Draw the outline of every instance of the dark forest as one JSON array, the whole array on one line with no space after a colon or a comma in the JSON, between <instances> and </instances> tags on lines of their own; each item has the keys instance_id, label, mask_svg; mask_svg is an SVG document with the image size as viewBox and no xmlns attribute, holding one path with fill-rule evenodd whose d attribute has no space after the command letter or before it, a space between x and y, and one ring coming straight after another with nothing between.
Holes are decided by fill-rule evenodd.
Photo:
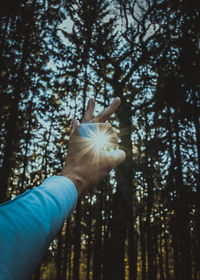
<instances>
[{"instance_id":1,"label":"dark forest","mask_svg":"<svg viewBox=\"0 0 200 280\"><path fill-rule=\"evenodd\" d=\"M68 147L70 126L72 118L82 119L89 97L96 99L96 114L109 105L116 96L121 97L121 105L111 121L120 139L120 146L126 153L127 157L125 161L109 174L108 178L79 199L75 212L68 218L31 279L34 280L200 280L200 2L196 0L41 0L7 1L1 0L0 9L0 183L0 203L5 202L41 184L46 177L59 174L63 166Z\"/></svg>"}]
</instances>

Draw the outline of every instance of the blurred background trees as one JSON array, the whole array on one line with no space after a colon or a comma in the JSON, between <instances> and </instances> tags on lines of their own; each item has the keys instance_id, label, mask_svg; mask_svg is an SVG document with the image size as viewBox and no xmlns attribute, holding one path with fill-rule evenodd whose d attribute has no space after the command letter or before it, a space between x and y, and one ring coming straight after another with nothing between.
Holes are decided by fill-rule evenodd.
<instances>
[{"instance_id":1,"label":"blurred background trees","mask_svg":"<svg viewBox=\"0 0 200 280\"><path fill-rule=\"evenodd\" d=\"M79 201L75 212L66 222L57 237L52 243L43 261L32 279L100 280L117 279L144 280L163 279L200 280L200 97L199 93L200 83L200 5L198 1L180 0L157 1L151 0L53 0L26 0L22 1L1 1L0 8L0 146L0 189L1 203L38 185L48 176L59 174L63 164L68 145L70 122L73 117L81 120L88 98L95 97L98 111L109 105L114 97L119 96L122 101L120 108L111 121L119 135L121 148L126 151L127 159L99 186L94 188Z\"/></svg>"}]
</instances>

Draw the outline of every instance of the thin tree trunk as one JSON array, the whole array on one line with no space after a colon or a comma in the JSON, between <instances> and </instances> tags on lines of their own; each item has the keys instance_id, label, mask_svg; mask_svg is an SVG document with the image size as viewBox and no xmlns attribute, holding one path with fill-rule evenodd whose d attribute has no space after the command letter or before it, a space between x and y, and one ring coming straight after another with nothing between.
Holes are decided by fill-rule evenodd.
<instances>
[{"instance_id":1,"label":"thin tree trunk","mask_svg":"<svg viewBox=\"0 0 200 280\"><path fill-rule=\"evenodd\" d=\"M62 252L63 254L62 247L63 242L62 233L62 228L57 237L57 242L56 259L56 280L63 280L62 275Z\"/></svg>"},{"instance_id":2,"label":"thin tree trunk","mask_svg":"<svg viewBox=\"0 0 200 280\"><path fill-rule=\"evenodd\" d=\"M67 222L66 220L65 234L65 238L64 245L65 243L63 258L63 267L62 276L62 280L66 280L67 278L67 270L68 256L70 243L69 243L70 227L70 220L68 220Z\"/></svg>"},{"instance_id":3,"label":"thin tree trunk","mask_svg":"<svg viewBox=\"0 0 200 280\"><path fill-rule=\"evenodd\" d=\"M71 280L72 278L72 246L70 242L68 252L67 267L67 280Z\"/></svg>"},{"instance_id":4,"label":"thin tree trunk","mask_svg":"<svg viewBox=\"0 0 200 280\"><path fill-rule=\"evenodd\" d=\"M180 200L179 198L176 204L176 213L178 220L179 224L178 231L178 237L180 241L180 248L181 270L181 279L186 280L191 280L192 278L192 270L190 242L189 218L189 209L186 201L186 204L185 202L185 198L187 194L184 187L183 182L182 166L181 159L180 143L179 136L179 123L177 117L177 113L175 113L174 122L176 137L176 160L177 164L176 181L178 194L180 195Z\"/></svg>"},{"instance_id":5,"label":"thin tree trunk","mask_svg":"<svg viewBox=\"0 0 200 280\"><path fill-rule=\"evenodd\" d=\"M166 280L169 280L170 278L169 263L169 250L168 237L166 231L164 233L164 241L165 257L165 270ZM166 229L166 220L165 213L163 216L164 220L165 227Z\"/></svg>"},{"instance_id":6,"label":"thin tree trunk","mask_svg":"<svg viewBox=\"0 0 200 280\"><path fill-rule=\"evenodd\" d=\"M141 255L142 267L142 280L146 280L147 276L146 265L146 241L144 231L144 227L141 215L141 214L140 212L139 220L140 238Z\"/></svg>"},{"instance_id":7,"label":"thin tree trunk","mask_svg":"<svg viewBox=\"0 0 200 280\"><path fill-rule=\"evenodd\" d=\"M20 189L20 193L23 193L24 191L24 186L26 177L26 173L28 162L28 156L27 158L28 151L28 147L31 133L32 117L32 101L31 103L28 110L29 114L28 123L27 133L25 139L26 146L25 147L25 151L23 163L23 170L21 178L20 187L19 185Z\"/></svg>"},{"instance_id":8,"label":"thin tree trunk","mask_svg":"<svg viewBox=\"0 0 200 280\"><path fill-rule=\"evenodd\" d=\"M93 279L97 280L101 280L101 273L102 255L102 212L101 214L102 208L102 201L100 193L99 196L97 199L97 203L98 209L96 207L96 213L95 218L96 216L95 233L94 241L93 256Z\"/></svg>"},{"instance_id":9,"label":"thin tree trunk","mask_svg":"<svg viewBox=\"0 0 200 280\"><path fill-rule=\"evenodd\" d=\"M138 247L137 245L138 241L137 234L134 230L134 221L133 209L132 200L130 203L129 219L128 228L128 253L129 271L129 280L136 279L137 279L137 253Z\"/></svg>"},{"instance_id":10,"label":"thin tree trunk","mask_svg":"<svg viewBox=\"0 0 200 280\"><path fill-rule=\"evenodd\" d=\"M111 229L112 209L111 210L112 204L111 202L113 197L111 186L109 182L110 181L106 181L106 184L102 186L102 195L103 209L105 210L104 214L103 233L102 231L103 236L102 253L102 262L103 266L102 271L102 279L105 280L106 278L106 274L107 262L109 251L108 252L109 244L109 237ZM107 201L107 196L110 199L108 200Z\"/></svg>"},{"instance_id":11,"label":"thin tree trunk","mask_svg":"<svg viewBox=\"0 0 200 280\"><path fill-rule=\"evenodd\" d=\"M168 131L169 151L169 152L171 159L171 165L169 170L169 174L168 183L169 191L172 191L173 195L173 202L174 204L177 198L177 193L175 194L177 186L176 187L175 178L175 173L176 163L173 150L173 141L172 137L173 133L173 129L171 119L171 114L170 109L171 108L167 107L167 111ZM179 254L179 241L177 235L177 224L176 220L177 218L175 213L171 219L171 221L172 242L173 250L174 269L174 273L175 279L180 279L181 276L180 273L181 268ZM174 205L173 203L173 208L175 212L175 209ZM171 200L170 203L172 204Z\"/></svg>"},{"instance_id":12,"label":"thin tree trunk","mask_svg":"<svg viewBox=\"0 0 200 280\"><path fill-rule=\"evenodd\" d=\"M28 51L29 38L30 34L26 34L26 36L24 40L23 49L23 53L20 66L18 78L15 86L15 90L13 94L13 98L12 103L10 107L10 114L7 127L7 133L5 139L5 145L3 155L3 162L2 167L0 171L0 175L1 179L0 184L0 188L1 192L0 197L0 203L6 201L7 199L7 193L9 178L12 166L13 158L17 141L17 126L19 111L18 112L19 108L18 109L20 99L21 87L21 83L23 78L26 61L27 61Z\"/></svg>"},{"instance_id":13,"label":"thin tree trunk","mask_svg":"<svg viewBox=\"0 0 200 280\"><path fill-rule=\"evenodd\" d=\"M159 265L160 275L160 279L166 280L164 279L166 279L164 275L164 266L163 261L162 250L163 252L162 248L163 250L162 243L162 237L160 233L160 237L158 241L158 244L156 245L157 249L157 253L159 260Z\"/></svg>"},{"instance_id":14,"label":"thin tree trunk","mask_svg":"<svg viewBox=\"0 0 200 280\"><path fill-rule=\"evenodd\" d=\"M130 108L125 99L120 93L120 85L116 84L115 95L117 96L121 96L121 105L118 111L118 115L120 124L120 131L123 132L125 128L127 129L126 134L121 135L121 145L126 151L127 156L126 161L121 164L120 168L116 168L116 172L117 188L116 193L114 197L113 212L113 216L111 230L111 237L109 243L108 251L105 270L106 275L105 278L106 280L111 279L120 280L124 280L125 276L125 267L124 263L125 251L125 242L128 223L130 206L130 196L132 200L132 180L133 176L132 159L132 145L131 136L132 130L130 129L132 125L131 118L131 113Z\"/></svg>"},{"instance_id":15,"label":"thin tree trunk","mask_svg":"<svg viewBox=\"0 0 200 280\"><path fill-rule=\"evenodd\" d=\"M200 279L200 254L199 250L200 242L200 223L199 219L200 215L200 119L196 109L198 109L199 92L195 92L193 93L194 107L194 123L196 135L196 139L197 157L199 175L196 180L197 180L197 197L195 219L196 220L195 224L195 228L194 232L195 232L194 238L195 240L193 241L196 246L194 246L193 251L195 265L194 268L194 280L196 279Z\"/></svg>"},{"instance_id":16,"label":"thin tree trunk","mask_svg":"<svg viewBox=\"0 0 200 280\"><path fill-rule=\"evenodd\" d=\"M73 266L73 271L72 280L79 280L80 278L80 261L81 243L81 206L80 199L77 204L75 218L75 232L74 245L74 249Z\"/></svg>"},{"instance_id":17,"label":"thin tree trunk","mask_svg":"<svg viewBox=\"0 0 200 280\"><path fill-rule=\"evenodd\" d=\"M47 176L47 171L48 161L49 163L48 158L48 149L50 141L52 135L53 123L53 111L52 114L51 119L50 126L44 149L42 161L41 165L43 170L44 170L44 176L42 176L42 172L40 172L40 181L42 182Z\"/></svg>"},{"instance_id":18,"label":"thin tree trunk","mask_svg":"<svg viewBox=\"0 0 200 280\"><path fill-rule=\"evenodd\" d=\"M92 219L91 206L91 198L89 202L89 207L88 212L89 212L88 216L87 225L88 236L87 245L87 266L86 279L90 280L91 276L90 278L91 263L90 265L91 261L91 255L92 247L91 249L92 237L92 228L91 223Z\"/></svg>"},{"instance_id":19,"label":"thin tree trunk","mask_svg":"<svg viewBox=\"0 0 200 280\"><path fill-rule=\"evenodd\" d=\"M147 185L147 191L148 195L147 202L146 226L147 234L147 252L148 266L147 279L149 280L156 279L156 275L155 260L155 255L153 243L153 237L151 225L151 219L152 209L154 201L153 192L153 188L154 184L152 175L153 173L153 166L152 162L151 157L149 154L148 148L147 146L145 153L145 174ZM148 142L149 132L149 127L147 118L147 114L145 111L145 118L146 142Z\"/></svg>"}]
</instances>

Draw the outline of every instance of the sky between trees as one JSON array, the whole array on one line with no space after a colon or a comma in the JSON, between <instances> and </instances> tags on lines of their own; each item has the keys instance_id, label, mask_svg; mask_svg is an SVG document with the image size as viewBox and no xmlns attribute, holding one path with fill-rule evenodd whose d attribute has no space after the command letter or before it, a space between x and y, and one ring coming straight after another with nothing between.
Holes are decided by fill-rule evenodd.
<instances>
[{"instance_id":1,"label":"sky between trees","mask_svg":"<svg viewBox=\"0 0 200 280\"><path fill-rule=\"evenodd\" d=\"M199 41L200 23L199 19L200 7L197 1L180 0L155 1L151 0L119 1L93 0L45 1L35 0L21 2L9 9L1 9L0 56L0 106L1 110L0 131L1 202L10 199L38 185L48 176L59 174L64 162L64 157L67 151L71 118L82 119L88 98L95 97L97 104L97 112L109 105L113 98L119 96L123 102L111 121L119 135L121 147L127 152L127 160L118 168L99 186L94 188L78 202L76 211L64 225L32 279L102 280L113 279L119 280L132 279L142 280L165 279L196 280L200 279L200 194L199 190L200 150L200 105L199 90L200 56Z\"/></svg>"}]
</instances>

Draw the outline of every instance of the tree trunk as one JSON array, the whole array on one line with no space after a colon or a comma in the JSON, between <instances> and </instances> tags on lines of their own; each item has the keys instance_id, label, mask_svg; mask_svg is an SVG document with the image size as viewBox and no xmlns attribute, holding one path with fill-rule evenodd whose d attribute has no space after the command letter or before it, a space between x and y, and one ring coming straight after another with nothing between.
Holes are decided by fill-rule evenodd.
<instances>
[{"instance_id":1,"label":"tree trunk","mask_svg":"<svg viewBox=\"0 0 200 280\"><path fill-rule=\"evenodd\" d=\"M62 280L68 279L67 278L67 264L69 260L68 261L69 256L68 256L70 244L69 240L70 230L70 221L69 219L66 223L65 234L65 239L64 243L65 247L63 256L63 263Z\"/></svg>"},{"instance_id":2,"label":"tree trunk","mask_svg":"<svg viewBox=\"0 0 200 280\"><path fill-rule=\"evenodd\" d=\"M177 227L178 233L178 238L180 242L180 246L181 274L181 279L186 280L191 280L192 278L192 269L191 256L190 241L189 218L189 208L187 204L188 203L186 199L187 195L183 182L182 166L181 159L181 155L179 135L179 122L177 118L177 113L175 112L174 120L174 124L176 136L176 155L177 169L176 176L177 192L179 196L179 197L175 206L177 218L177 221L179 225L179 227Z\"/></svg>"},{"instance_id":3,"label":"tree trunk","mask_svg":"<svg viewBox=\"0 0 200 280\"><path fill-rule=\"evenodd\" d=\"M26 176L26 172L28 163L28 159L27 154L28 156L28 150L29 142L31 135L32 118L32 101L31 103L28 110L29 114L28 121L28 126L26 135L25 140L26 145L25 146L25 151L23 163L23 170L21 178L19 188L20 186L20 194L24 192L25 190L24 188Z\"/></svg>"},{"instance_id":4,"label":"tree trunk","mask_svg":"<svg viewBox=\"0 0 200 280\"><path fill-rule=\"evenodd\" d=\"M106 276L105 277L106 280L110 279L121 280L125 280L125 269L124 265L125 249L125 243L126 235L128 224L129 216L129 212L132 199L132 182L133 176L132 157L132 145L131 136L132 130L131 111L129 106L126 102L125 97L121 96L121 105L118 111L118 115L120 124L121 138L121 145L126 152L127 157L125 161L116 169L116 174L117 186L116 193L114 197L113 210L113 214L111 230L111 237L109 242L105 271ZM117 88L115 92L116 96L120 96L119 90L120 86L117 85ZM126 130L126 134L122 132Z\"/></svg>"},{"instance_id":5,"label":"tree trunk","mask_svg":"<svg viewBox=\"0 0 200 280\"><path fill-rule=\"evenodd\" d=\"M157 253L159 261L159 267L160 275L160 279L164 279L162 280L166 279L164 275L164 266L162 252L163 251L162 248L162 236L160 235L159 239L156 245Z\"/></svg>"},{"instance_id":6,"label":"tree trunk","mask_svg":"<svg viewBox=\"0 0 200 280\"><path fill-rule=\"evenodd\" d=\"M129 220L128 223L128 254L129 272L129 280L136 279L137 279L137 252L138 248L137 244L138 242L138 238L137 234L134 229L134 217L135 215L133 213L133 204L131 200L130 202ZM136 204L136 201L135 202Z\"/></svg>"},{"instance_id":7,"label":"tree trunk","mask_svg":"<svg viewBox=\"0 0 200 280\"><path fill-rule=\"evenodd\" d=\"M21 83L23 79L24 72L26 60L27 60L28 52L29 38L30 34L27 34L25 40L24 38L23 51L23 55L21 61L18 78L15 86L15 90L13 94L13 99L10 108L10 113L8 122L7 127L7 133L5 139L5 145L3 153L3 162L2 167L0 171L0 175L1 179L0 186L1 193L0 198L0 203L1 203L7 200L7 193L9 178L13 162L13 156L15 151L17 140L17 126L19 111L18 112L19 108L18 109L20 99L21 87Z\"/></svg>"},{"instance_id":8,"label":"tree trunk","mask_svg":"<svg viewBox=\"0 0 200 280\"><path fill-rule=\"evenodd\" d=\"M88 202L89 204L88 210L89 214L88 212L87 226L86 224L87 228L88 237L87 244L87 266L86 279L90 280L91 279L90 275L91 265L91 253L92 249L91 251L92 244L91 246L92 242L92 228L91 223L92 219L91 206L91 200Z\"/></svg>"},{"instance_id":9,"label":"tree trunk","mask_svg":"<svg viewBox=\"0 0 200 280\"><path fill-rule=\"evenodd\" d=\"M96 216L95 214L96 219L95 230L94 245L93 254L93 279L97 280L101 280L101 273L102 255L102 212L101 214L102 208L102 203L101 194L98 194L97 203L98 208L94 209L96 210Z\"/></svg>"},{"instance_id":10,"label":"tree trunk","mask_svg":"<svg viewBox=\"0 0 200 280\"><path fill-rule=\"evenodd\" d=\"M156 278L155 255L153 243L153 235L152 230L151 219L152 209L154 201L153 192L153 188L154 184L152 175L154 170L153 169L153 165L152 161L151 156L149 153L148 147L146 147L145 154L145 173L147 188L148 197L147 198L147 207L146 220L147 240L147 252L148 266L147 279L149 280L156 279ZM147 118L147 114L145 111L145 127L146 143L148 143L149 131L149 127Z\"/></svg>"},{"instance_id":11,"label":"tree trunk","mask_svg":"<svg viewBox=\"0 0 200 280\"><path fill-rule=\"evenodd\" d=\"M80 199L77 204L75 218L75 232L74 245L74 249L73 266L73 271L72 280L79 280L80 278L80 261L81 243L81 206Z\"/></svg>"},{"instance_id":12,"label":"tree trunk","mask_svg":"<svg viewBox=\"0 0 200 280\"><path fill-rule=\"evenodd\" d=\"M165 257L165 270L166 280L170 280L170 276L169 263L169 245L168 238L169 234L168 236L165 230L164 235L164 241ZM164 213L164 219L165 229L166 227L166 218Z\"/></svg>"},{"instance_id":13,"label":"tree trunk","mask_svg":"<svg viewBox=\"0 0 200 280\"><path fill-rule=\"evenodd\" d=\"M146 240L144 232L144 226L141 214L142 210L140 210L139 224L140 234L140 241L141 253L142 269L142 280L146 280L147 276L146 267Z\"/></svg>"},{"instance_id":14,"label":"tree trunk","mask_svg":"<svg viewBox=\"0 0 200 280\"><path fill-rule=\"evenodd\" d=\"M62 247L63 242L62 233L62 228L57 237L57 242L56 259L56 280L63 280L62 275Z\"/></svg>"}]
</instances>

